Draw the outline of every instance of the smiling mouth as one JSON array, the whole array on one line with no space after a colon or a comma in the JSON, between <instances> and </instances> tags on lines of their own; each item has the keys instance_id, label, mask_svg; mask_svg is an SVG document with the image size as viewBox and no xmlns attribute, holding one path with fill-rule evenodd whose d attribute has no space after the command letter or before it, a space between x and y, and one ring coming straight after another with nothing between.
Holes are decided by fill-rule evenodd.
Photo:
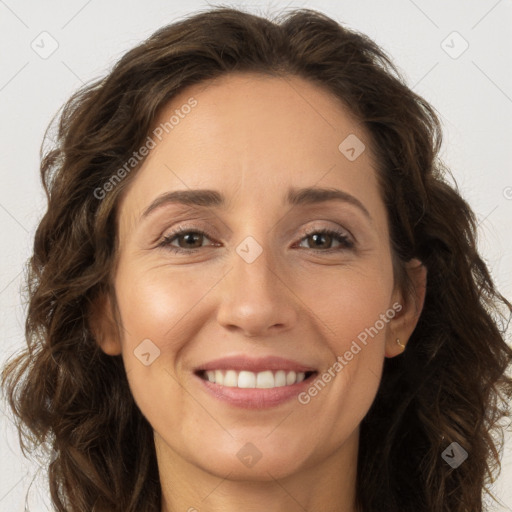
<instances>
[{"instance_id":1,"label":"smiling mouth","mask_svg":"<svg viewBox=\"0 0 512 512\"><path fill-rule=\"evenodd\" d=\"M199 370L194 373L202 379L211 383L227 387L250 389L265 389L292 386L311 378L319 372L314 371L300 372L281 370L267 370L259 372L253 372L244 370L240 371L234 370Z\"/></svg>"}]
</instances>

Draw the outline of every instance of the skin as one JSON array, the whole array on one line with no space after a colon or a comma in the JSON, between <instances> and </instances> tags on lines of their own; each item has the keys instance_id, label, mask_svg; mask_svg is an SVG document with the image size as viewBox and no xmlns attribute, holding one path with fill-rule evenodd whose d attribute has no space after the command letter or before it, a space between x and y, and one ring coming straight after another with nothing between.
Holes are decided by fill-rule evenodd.
<instances>
[{"instance_id":1,"label":"skin","mask_svg":"<svg viewBox=\"0 0 512 512\"><path fill-rule=\"evenodd\" d=\"M108 355L122 354L133 398L153 428L163 495L162 512L195 511L313 511L354 512L359 425L375 398L385 357L394 357L403 352L395 338L406 344L419 318L425 294L426 268L413 259L407 269L415 285L415 292L407 297L394 283L386 209L378 190L369 135L340 101L320 87L297 77L279 78L241 72L187 88L162 110L159 121L165 121L192 96L199 102L151 151L122 197L118 212L119 258L114 281L123 334L116 329L110 300L106 297L94 322L100 345ZM290 358L326 371L360 334L396 303L403 307L308 404L301 404L295 399L266 410L239 409L209 396L194 378L191 370L201 363L232 354L275 355ZM215 189L227 197L227 209L191 207L170 203L157 209L141 220L142 212L163 192L198 188ZM369 211L371 221L353 204L331 200L319 204L290 206L284 202L285 192L291 187L333 187L355 196ZM174 238L173 247L199 247L195 253L173 254L168 247L156 246L180 224L192 231L205 231L210 234L196 239ZM334 238L319 239L320 249L304 229L342 229L356 244L354 249L346 249ZM263 249L259 257L249 265L235 250L247 236L252 236ZM351 133L365 143L366 149L352 162L337 147ZM147 367L133 353L143 339L149 339L160 349L160 355ZM248 442L256 446L262 457L252 468L242 464L236 453Z\"/></svg>"}]
</instances>

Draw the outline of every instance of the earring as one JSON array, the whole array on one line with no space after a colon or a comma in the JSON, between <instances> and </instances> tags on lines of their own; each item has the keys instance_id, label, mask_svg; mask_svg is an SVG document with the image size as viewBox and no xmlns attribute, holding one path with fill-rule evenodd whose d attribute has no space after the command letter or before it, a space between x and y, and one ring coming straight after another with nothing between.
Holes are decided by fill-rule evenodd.
<instances>
[{"instance_id":1,"label":"earring","mask_svg":"<svg viewBox=\"0 0 512 512\"><path fill-rule=\"evenodd\" d=\"M405 345L403 345L400 341L398 337L396 340L396 343L401 347L402 351L405 350Z\"/></svg>"}]
</instances>

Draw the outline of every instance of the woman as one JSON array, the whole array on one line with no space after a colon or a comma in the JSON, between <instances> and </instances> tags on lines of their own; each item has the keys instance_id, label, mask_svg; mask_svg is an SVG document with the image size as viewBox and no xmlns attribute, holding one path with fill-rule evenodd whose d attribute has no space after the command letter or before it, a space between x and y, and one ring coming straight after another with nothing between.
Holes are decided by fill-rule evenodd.
<instances>
[{"instance_id":1,"label":"woman","mask_svg":"<svg viewBox=\"0 0 512 512\"><path fill-rule=\"evenodd\" d=\"M386 55L371 40L312 10L298 10L275 22L230 8L215 8L160 29L144 43L127 53L106 78L85 87L70 99L61 114L56 145L43 157L41 170L49 207L37 230L29 271L29 307L26 326L27 350L4 368L3 383L27 445L42 443L53 450L49 470L51 497L58 512L153 511L374 511L476 512L483 510L484 492L500 460L494 435L497 421L507 416L512 381L506 374L512 355L496 317L512 306L497 290L475 246L475 213L445 178L448 172L438 158L442 131L432 106L408 88Z\"/></svg>"}]
</instances>

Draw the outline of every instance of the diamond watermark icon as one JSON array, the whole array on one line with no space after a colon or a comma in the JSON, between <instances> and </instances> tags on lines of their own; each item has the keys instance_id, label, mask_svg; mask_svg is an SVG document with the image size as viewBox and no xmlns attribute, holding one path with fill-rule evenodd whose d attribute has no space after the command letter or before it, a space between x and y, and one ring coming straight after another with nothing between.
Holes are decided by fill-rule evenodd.
<instances>
[{"instance_id":1,"label":"diamond watermark icon","mask_svg":"<svg viewBox=\"0 0 512 512\"><path fill-rule=\"evenodd\" d=\"M453 59L457 59L469 48L469 44L465 38L457 31L452 31L441 43L441 48Z\"/></svg>"},{"instance_id":2,"label":"diamond watermark icon","mask_svg":"<svg viewBox=\"0 0 512 512\"><path fill-rule=\"evenodd\" d=\"M443 452L441 456L452 468L456 468L460 466L468 457L468 453L456 442L452 442Z\"/></svg>"},{"instance_id":3,"label":"diamond watermark icon","mask_svg":"<svg viewBox=\"0 0 512 512\"><path fill-rule=\"evenodd\" d=\"M252 443L248 442L241 448L237 454L237 456L242 463L248 467L251 468L262 458L262 454L258 448Z\"/></svg>"},{"instance_id":4,"label":"diamond watermark icon","mask_svg":"<svg viewBox=\"0 0 512 512\"><path fill-rule=\"evenodd\" d=\"M34 52L38 54L40 58L45 59L49 58L54 52L58 49L59 45L56 39L50 34L46 31L42 31L31 43L31 47Z\"/></svg>"},{"instance_id":5,"label":"diamond watermark icon","mask_svg":"<svg viewBox=\"0 0 512 512\"><path fill-rule=\"evenodd\" d=\"M354 134L349 134L338 146L339 151L350 161L354 161L365 151L365 146L363 142Z\"/></svg>"},{"instance_id":6,"label":"diamond watermark icon","mask_svg":"<svg viewBox=\"0 0 512 512\"><path fill-rule=\"evenodd\" d=\"M136 347L134 351L134 355L146 366L151 365L160 355L160 349L149 339L145 339Z\"/></svg>"},{"instance_id":7,"label":"diamond watermark icon","mask_svg":"<svg viewBox=\"0 0 512 512\"><path fill-rule=\"evenodd\" d=\"M252 236L248 236L237 246L236 251L246 262L250 264L256 260L263 251L261 246Z\"/></svg>"}]
</instances>

